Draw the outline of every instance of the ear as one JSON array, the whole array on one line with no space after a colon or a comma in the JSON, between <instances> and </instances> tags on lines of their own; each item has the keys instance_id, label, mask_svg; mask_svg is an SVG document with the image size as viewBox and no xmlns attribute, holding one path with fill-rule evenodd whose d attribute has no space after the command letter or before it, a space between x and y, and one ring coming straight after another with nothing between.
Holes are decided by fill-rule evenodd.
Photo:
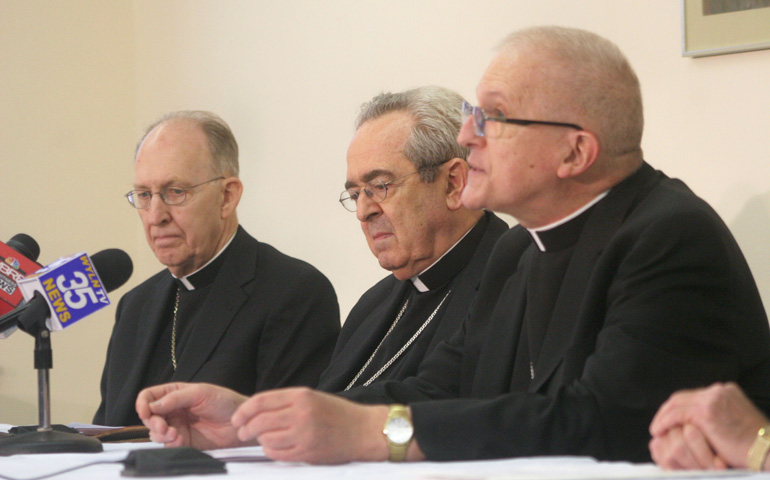
<instances>
[{"instance_id":1,"label":"ear","mask_svg":"<svg viewBox=\"0 0 770 480\"><path fill-rule=\"evenodd\" d=\"M223 200L221 208L221 215L223 219L231 216L235 212L240 200L243 190L243 185L239 178L235 177L228 177L223 180L224 187L223 192Z\"/></svg>"},{"instance_id":2,"label":"ear","mask_svg":"<svg viewBox=\"0 0 770 480\"><path fill-rule=\"evenodd\" d=\"M600 152L600 145L598 139L595 134L582 130L569 133L568 144L570 148L569 152L562 161L557 171L558 178L569 178L579 176L589 169L594 163L598 157Z\"/></svg>"},{"instance_id":3,"label":"ear","mask_svg":"<svg viewBox=\"0 0 770 480\"><path fill-rule=\"evenodd\" d=\"M450 211L455 211L462 207L461 194L466 185L469 169L467 162L460 158L453 158L446 163L445 167L447 170L447 179L446 196L447 206Z\"/></svg>"}]
</instances>

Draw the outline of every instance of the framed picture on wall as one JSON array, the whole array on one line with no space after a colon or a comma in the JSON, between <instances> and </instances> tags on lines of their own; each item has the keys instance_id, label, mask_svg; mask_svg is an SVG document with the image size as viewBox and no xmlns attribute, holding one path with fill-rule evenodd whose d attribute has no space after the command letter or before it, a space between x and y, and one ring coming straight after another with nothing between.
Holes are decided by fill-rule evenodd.
<instances>
[{"instance_id":1,"label":"framed picture on wall","mask_svg":"<svg viewBox=\"0 0 770 480\"><path fill-rule=\"evenodd\" d=\"M682 0L683 28L682 56L698 57L733 53L765 49L770 49L770 0Z\"/></svg>"}]
</instances>

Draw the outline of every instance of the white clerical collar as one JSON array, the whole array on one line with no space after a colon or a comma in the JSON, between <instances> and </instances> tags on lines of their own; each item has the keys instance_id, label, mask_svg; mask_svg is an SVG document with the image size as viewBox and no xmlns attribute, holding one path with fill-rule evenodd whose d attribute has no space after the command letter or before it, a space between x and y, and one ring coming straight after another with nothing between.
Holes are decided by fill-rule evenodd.
<instances>
[{"instance_id":1,"label":"white clerical collar","mask_svg":"<svg viewBox=\"0 0 770 480\"><path fill-rule=\"evenodd\" d=\"M225 245L205 264L198 269L191 273L182 277L176 277L172 272L172 276L177 279L189 290L194 290L195 288L193 284L187 279L195 274L204 269L215 260L223 253L233 240L237 231L236 230Z\"/></svg>"},{"instance_id":2,"label":"white clerical collar","mask_svg":"<svg viewBox=\"0 0 770 480\"><path fill-rule=\"evenodd\" d=\"M545 252L546 250L545 246L539 235L539 232L546 232L566 223L578 217L601 200L608 194L610 190L606 190L585 205L564 218L545 226L532 229L527 229L541 252Z\"/></svg>"},{"instance_id":3,"label":"white clerical collar","mask_svg":"<svg viewBox=\"0 0 770 480\"><path fill-rule=\"evenodd\" d=\"M438 263L464 239L476 225L475 223L469 230L464 233L462 237L455 242L450 248L428 267L410 279L415 287L419 292L426 292L430 290L428 286L421 280L420 280L419 276L423 274L429 270Z\"/></svg>"}]
</instances>

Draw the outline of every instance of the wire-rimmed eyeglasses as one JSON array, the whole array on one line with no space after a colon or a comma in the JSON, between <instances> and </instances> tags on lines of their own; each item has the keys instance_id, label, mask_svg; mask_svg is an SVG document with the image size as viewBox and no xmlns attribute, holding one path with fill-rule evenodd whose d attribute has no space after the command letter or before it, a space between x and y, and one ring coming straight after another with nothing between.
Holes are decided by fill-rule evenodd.
<instances>
[{"instance_id":1,"label":"wire-rimmed eyeglasses","mask_svg":"<svg viewBox=\"0 0 770 480\"><path fill-rule=\"evenodd\" d=\"M486 121L515 124L525 126L536 124L539 125L546 125L572 128L578 130L583 130L583 128L576 124L559 122L532 120L527 119L507 118L498 112L498 115L492 116L488 115L483 109L477 106L473 106L464 100L462 103L462 121L464 125L468 117L472 117L476 136L485 136L486 130Z\"/></svg>"},{"instance_id":2,"label":"wire-rimmed eyeglasses","mask_svg":"<svg viewBox=\"0 0 770 480\"><path fill-rule=\"evenodd\" d=\"M224 176L220 176L189 187L171 186L163 188L157 192L152 192L148 190L132 190L124 195L133 207L139 209L144 209L149 208L151 201L153 195L157 194L165 204L170 206L181 205L187 200L189 191L195 188L214 181L224 179Z\"/></svg>"},{"instance_id":3,"label":"wire-rimmed eyeglasses","mask_svg":"<svg viewBox=\"0 0 770 480\"><path fill-rule=\"evenodd\" d=\"M386 182L379 180L373 180L367 183L362 190L357 188L349 188L340 193L339 201L345 209L354 213L357 209L357 202L362 191L369 199L379 204L386 199L389 187L394 186L398 182L419 172L417 170L402 177Z\"/></svg>"}]
</instances>

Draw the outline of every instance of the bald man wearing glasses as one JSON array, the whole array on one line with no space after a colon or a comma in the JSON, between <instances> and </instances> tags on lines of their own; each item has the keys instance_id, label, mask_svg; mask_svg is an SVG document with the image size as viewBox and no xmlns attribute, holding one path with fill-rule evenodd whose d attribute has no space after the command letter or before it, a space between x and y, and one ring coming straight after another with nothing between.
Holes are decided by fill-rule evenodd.
<instances>
[{"instance_id":1,"label":"bald man wearing glasses","mask_svg":"<svg viewBox=\"0 0 770 480\"><path fill-rule=\"evenodd\" d=\"M238 223L236 210L244 186L238 177L238 145L228 125L215 114L199 111L184 111L167 114L147 129L136 150L134 189L125 196L138 211L148 243L159 262L168 267L127 293L119 303L101 384L102 401L93 423L108 425L139 425L133 403L140 389L168 381L212 382L245 394L286 386L315 386L332 353L340 325L336 295L328 279L309 264L287 256L250 236Z\"/></svg>"}]
</instances>

